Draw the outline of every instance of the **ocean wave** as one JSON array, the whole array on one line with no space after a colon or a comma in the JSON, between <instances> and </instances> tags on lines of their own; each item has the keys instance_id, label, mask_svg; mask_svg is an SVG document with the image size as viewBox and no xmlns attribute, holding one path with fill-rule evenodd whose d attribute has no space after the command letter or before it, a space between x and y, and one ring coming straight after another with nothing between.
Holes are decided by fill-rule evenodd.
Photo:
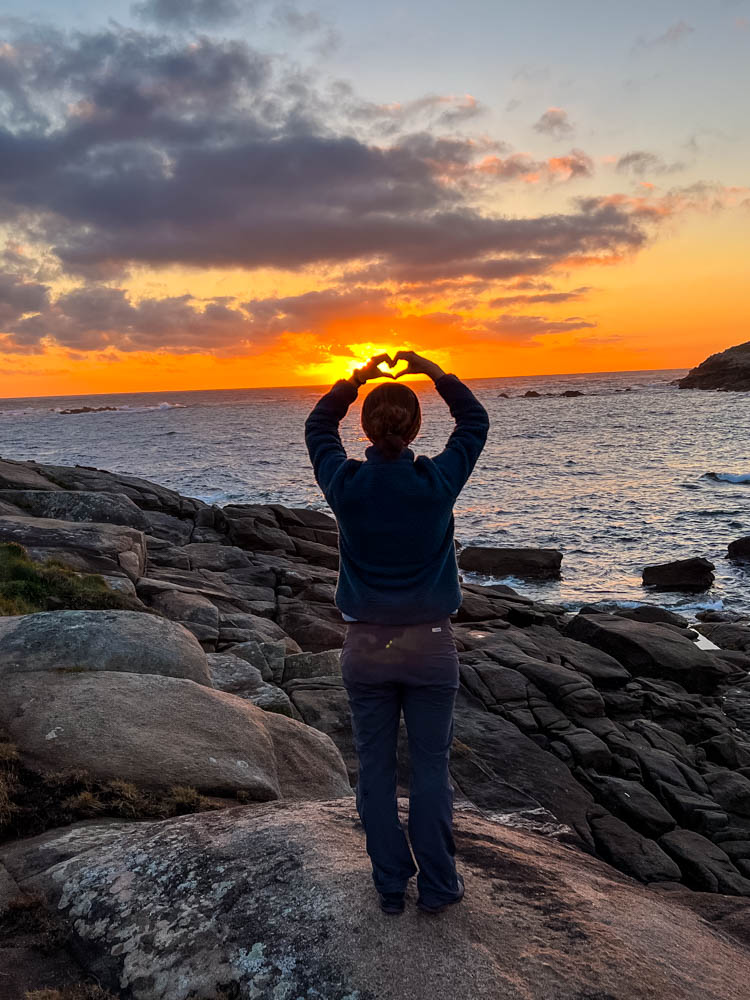
<instances>
[{"instance_id":1,"label":"ocean wave","mask_svg":"<svg viewBox=\"0 0 750 1000\"><path fill-rule=\"evenodd\" d=\"M707 478L716 481L726 482L734 484L750 484L750 473L742 473L738 474L719 472L706 472L702 478Z\"/></svg>"}]
</instances>

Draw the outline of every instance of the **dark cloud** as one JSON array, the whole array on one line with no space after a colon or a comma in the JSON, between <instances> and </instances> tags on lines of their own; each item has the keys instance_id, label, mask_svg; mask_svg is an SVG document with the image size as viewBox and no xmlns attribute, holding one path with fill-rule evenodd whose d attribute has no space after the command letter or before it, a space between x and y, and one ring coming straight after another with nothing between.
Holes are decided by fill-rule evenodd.
<instances>
[{"instance_id":1,"label":"dark cloud","mask_svg":"<svg viewBox=\"0 0 750 1000\"><path fill-rule=\"evenodd\" d=\"M564 109L557 107L550 107L544 112L533 126L534 130L541 133L551 135L554 139L559 139L572 134L575 129L569 119L568 113Z\"/></svg>"},{"instance_id":2,"label":"dark cloud","mask_svg":"<svg viewBox=\"0 0 750 1000\"><path fill-rule=\"evenodd\" d=\"M85 286L60 296L52 303L43 298L38 303L38 313L0 327L7 335L6 350L40 350L47 339L69 350L84 351L113 347L121 351L156 351L164 349L174 353L237 351L249 354L267 344L262 331L243 311L230 305L226 298L217 298L200 303L187 295L159 298L145 298L133 305L123 289L96 284Z\"/></svg>"},{"instance_id":3,"label":"dark cloud","mask_svg":"<svg viewBox=\"0 0 750 1000\"><path fill-rule=\"evenodd\" d=\"M344 84L327 95L304 73L237 40L175 35L111 25L105 31L69 34L33 26L22 29L0 53L0 210L16 243L33 242L54 261L61 277L89 282L50 303L47 299L9 320L16 344L29 345L51 336L67 346L220 350L255 344L283 329L297 329L314 314L346 309L386 310L385 297L364 287L380 281L418 287L433 282L456 282L475 293L497 282L542 275L575 260L607 260L644 246L656 217L629 203L594 198L578 200L571 211L520 218L481 209L488 185L535 171L546 177L588 177L594 168L581 149L542 161L512 155L503 143L439 133L481 112L475 99L428 96L399 110L368 110ZM130 301L113 277L131 266L168 265L294 269L333 264L356 270L360 284L348 299L339 290L313 294L304 301L248 302L242 307L220 299L199 303L187 297ZM400 129L387 141L369 141L356 132L368 116L397 119ZM565 111L551 108L542 131L561 134L570 128ZM404 133L402 126L423 116L434 124Z\"/></svg>"},{"instance_id":4,"label":"dark cloud","mask_svg":"<svg viewBox=\"0 0 750 1000\"><path fill-rule=\"evenodd\" d=\"M589 286L582 286L567 292L548 292L526 295L501 296L493 299L489 302L490 307L497 308L518 305L537 304L541 303L552 304L580 299L590 290Z\"/></svg>"},{"instance_id":5,"label":"dark cloud","mask_svg":"<svg viewBox=\"0 0 750 1000\"><path fill-rule=\"evenodd\" d=\"M652 175L673 173L684 169L686 165L681 162L667 163L658 155L650 152L638 150L625 154L618 159L615 169L621 173L629 172L641 176L648 173Z\"/></svg>"},{"instance_id":6,"label":"dark cloud","mask_svg":"<svg viewBox=\"0 0 750 1000\"><path fill-rule=\"evenodd\" d=\"M134 3L131 9L135 15L159 25L170 26L190 26L199 25L212 26L233 20L241 14L243 7L247 8L255 5L246 2L242 4L234 0L144 0L144 2Z\"/></svg>"},{"instance_id":7,"label":"dark cloud","mask_svg":"<svg viewBox=\"0 0 750 1000\"><path fill-rule=\"evenodd\" d=\"M5 272L0 272L0 332L10 323L14 323L26 314L38 312L46 307L48 302L48 287L37 282L24 280L16 274Z\"/></svg>"}]
</instances>

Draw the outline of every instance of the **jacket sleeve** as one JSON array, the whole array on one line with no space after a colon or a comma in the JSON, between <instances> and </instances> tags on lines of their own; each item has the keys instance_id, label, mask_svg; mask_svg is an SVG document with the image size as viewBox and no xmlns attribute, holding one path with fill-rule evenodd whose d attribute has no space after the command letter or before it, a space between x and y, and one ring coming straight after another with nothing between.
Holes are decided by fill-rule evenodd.
<instances>
[{"instance_id":1,"label":"jacket sleeve","mask_svg":"<svg viewBox=\"0 0 750 1000\"><path fill-rule=\"evenodd\" d=\"M486 410L467 386L452 374L445 374L436 380L435 385L438 392L448 405L456 425L447 442L445 449L432 460L446 481L454 497L458 496L469 477L485 444L489 428L489 418Z\"/></svg>"},{"instance_id":2,"label":"jacket sleeve","mask_svg":"<svg viewBox=\"0 0 750 1000\"><path fill-rule=\"evenodd\" d=\"M357 389L351 382L342 379L337 381L327 393L318 401L305 421L305 440L316 480L326 498L334 473L348 459L340 437L338 427L357 395Z\"/></svg>"}]
</instances>

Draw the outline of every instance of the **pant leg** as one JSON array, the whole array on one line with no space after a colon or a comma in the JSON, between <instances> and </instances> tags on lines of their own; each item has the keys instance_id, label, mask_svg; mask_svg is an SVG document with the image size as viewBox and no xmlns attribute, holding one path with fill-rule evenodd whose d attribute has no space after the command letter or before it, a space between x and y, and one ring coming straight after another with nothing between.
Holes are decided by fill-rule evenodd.
<instances>
[{"instance_id":1,"label":"pant leg","mask_svg":"<svg viewBox=\"0 0 750 1000\"><path fill-rule=\"evenodd\" d=\"M354 739L359 761L359 771L356 793L357 808L366 834L366 847L372 863L374 887L382 894L405 891L408 880L417 870L405 834L398 817L396 792L397 782L397 745L401 706L401 685L394 683L368 684L345 681L352 715Z\"/></svg>"},{"instance_id":2,"label":"pant leg","mask_svg":"<svg viewBox=\"0 0 750 1000\"><path fill-rule=\"evenodd\" d=\"M455 845L452 832L453 806L453 790L449 770L449 760L454 728L453 713L456 691L454 684L440 684L404 687L403 708L408 733L411 767L410 776L409 838L419 867L418 884L419 896L428 905L439 905L454 899L458 890L455 861Z\"/></svg>"}]
</instances>

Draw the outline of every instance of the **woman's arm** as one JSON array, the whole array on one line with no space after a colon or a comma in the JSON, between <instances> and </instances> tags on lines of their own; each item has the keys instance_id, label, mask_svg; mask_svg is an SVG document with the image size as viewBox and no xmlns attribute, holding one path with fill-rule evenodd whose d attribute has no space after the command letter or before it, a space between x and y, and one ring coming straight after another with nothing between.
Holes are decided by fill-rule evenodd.
<instances>
[{"instance_id":1,"label":"woman's arm","mask_svg":"<svg viewBox=\"0 0 750 1000\"><path fill-rule=\"evenodd\" d=\"M373 358L365 365L353 372L351 378L337 380L329 391L318 401L305 422L305 441L313 467L315 478L326 496L334 474L347 458L339 433L338 427L357 395L358 387L369 379L380 377L394 377L379 370L378 366L382 361L392 362L386 353Z\"/></svg>"},{"instance_id":2,"label":"woman's arm","mask_svg":"<svg viewBox=\"0 0 750 1000\"><path fill-rule=\"evenodd\" d=\"M408 361L408 368L395 377L411 373L426 374L432 378L438 392L448 405L456 425L447 442L444 450L433 459L447 483L454 497L458 495L468 479L485 444L489 428L489 418L486 410L467 386L453 374L446 374L438 365L410 351L398 351L393 361L403 359Z\"/></svg>"}]
</instances>

